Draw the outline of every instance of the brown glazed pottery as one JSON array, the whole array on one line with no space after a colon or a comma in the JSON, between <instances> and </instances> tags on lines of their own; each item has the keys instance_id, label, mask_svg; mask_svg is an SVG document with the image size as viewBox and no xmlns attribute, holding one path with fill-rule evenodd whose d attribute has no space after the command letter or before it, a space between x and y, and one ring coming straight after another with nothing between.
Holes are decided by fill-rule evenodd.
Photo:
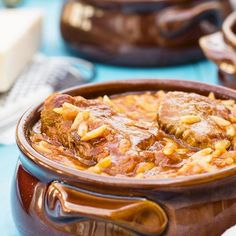
<instances>
[{"instance_id":1,"label":"brown glazed pottery","mask_svg":"<svg viewBox=\"0 0 236 236\"><path fill-rule=\"evenodd\" d=\"M135 66L161 66L174 65L184 63L189 63L203 58L203 55L198 45L198 40L201 36L215 32L221 28L222 21L231 11L232 7L229 0L67 0L65 3L61 16L61 32L64 39L69 45L83 56L89 59L112 64Z\"/></svg>"},{"instance_id":2,"label":"brown glazed pottery","mask_svg":"<svg viewBox=\"0 0 236 236\"><path fill-rule=\"evenodd\" d=\"M221 170L215 173L202 174L185 177L162 179L140 179L102 176L64 166L50 160L36 152L31 146L29 139L29 133L32 127L39 119L42 104L28 110L19 121L16 135L20 153L12 188L12 208L16 226L23 235L68 235L91 236L135 236L139 235L146 236L154 235L177 236L219 236L228 228L236 223L236 167ZM236 99L236 91L223 87L188 81L168 80L126 80L87 85L70 89L64 92L73 96L78 95L91 98L106 94L111 95L127 92L164 90L169 91L178 91L195 92L206 95L213 91L217 98Z\"/></svg>"},{"instance_id":3,"label":"brown glazed pottery","mask_svg":"<svg viewBox=\"0 0 236 236\"><path fill-rule=\"evenodd\" d=\"M206 36L202 37L200 40L200 44L206 56L211 60L215 62L218 67L220 82L224 85L236 89L236 12L233 12L226 18L224 22L222 27L222 31Z\"/></svg>"}]
</instances>

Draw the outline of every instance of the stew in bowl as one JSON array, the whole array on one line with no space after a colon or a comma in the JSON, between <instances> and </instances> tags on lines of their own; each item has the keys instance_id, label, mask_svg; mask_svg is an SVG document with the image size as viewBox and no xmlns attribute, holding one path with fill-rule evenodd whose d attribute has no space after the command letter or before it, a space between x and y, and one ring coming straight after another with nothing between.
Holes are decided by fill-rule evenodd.
<instances>
[{"instance_id":1,"label":"stew in bowl","mask_svg":"<svg viewBox=\"0 0 236 236\"><path fill-rule=\"evenodd\" d=\"M208 97L193 93L177 91L165 92L161 90L156 92L127 93L110 97L106 95L91 99L87 99L81 96L72 96L64 94L55 94L49 97L44 103L40 121L33 127L30 137L34 149L43 155L52 160L77 169L107 176L146 178L166 178L192 175L217 171L225 167L235 166L236 160L236 105L234 100L230 99L224 100L215 98L212 92Z\"/></svg>"},{"instance_id":2,"label":"stew in bowl","mask_svg":"<svg viewBox=\"0 0 236 236\"><path fill-rule=\"evenodd\" d=\"M172 236L190 235L195 236L219 236L229 227L236 224L236 179L235 156L235 108L236 92L226 88L197 82L159 79L153 80L137 80L114 81L71 88L59 94L53 94L43 103L28 110L22 117L18 123L16 137L20 153L12 188L12 209L15 222L22 235L37 235L122 236L155 236L159 235Z\"/></svg>"}]
</instances>

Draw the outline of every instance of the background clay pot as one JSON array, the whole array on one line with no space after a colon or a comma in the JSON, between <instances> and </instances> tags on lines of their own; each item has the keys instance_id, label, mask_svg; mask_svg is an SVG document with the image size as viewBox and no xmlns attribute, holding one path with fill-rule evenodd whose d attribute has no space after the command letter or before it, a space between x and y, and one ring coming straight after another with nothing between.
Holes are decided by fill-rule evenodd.
<instances>
[{"instance_id":1,"label":"background clay pot","mask_svg":"<svg viewBox=\"0 0 236 236\"><path fill-rule=\"evenodd\" d=\"M219 75L220 82L224 85L228 87L236 89L236 12L233 12L226 18L223 24L221 32L218 32L211 35L205 36L200 39L200 44L206 56L211 60L216 63L218 67Z\"/></svg>"},{"instance_id":2,"label":"background clay pot","mask_svg":"<svg viewBox=\"0 0 236 236\"><path fill-rule=\"evenodd\" d=\"M64 39L72 48L77 50L83 56L90 59L113 64L135 66L164 66L192 62L204 57L197 42L200 37L207 34L212 33L220 29L222 21L231 10L231 6L228 0L156 0L143 1L139 0L69 0L65 2L61 17L61 32Z\"/></svg>"},{"instance_id":3,"label":"background clay pot","mask_svg":"<svg viewBox=\"0 0 236 236\"><path fill-rule=\"evenodd\" d=\"M50 160L36 152L30 145L29 134L32 127L39 119L42 104L29 110L25 113L19 122L17 130L17 143L20 149L20 155L12 188L12 208L15 222L20 232L24 235L58 235L103 236L156 235L179 236L185 235L198 236L219 236L228 228L236 223L236 167L222 170L218 172L185 177L162 179L144 179L109 177L81 171L64 166ZM214 92L217 98L229 98L236 99L236 91L221 87L194 82L170 80L130 80L88 85L64 91L71 95L79 95L90 98L106 94L109 95L127 92L167 90L165 91L177 90L191 92L196 92L207 96L209 92Z\"/></svg>"}]
</instances>

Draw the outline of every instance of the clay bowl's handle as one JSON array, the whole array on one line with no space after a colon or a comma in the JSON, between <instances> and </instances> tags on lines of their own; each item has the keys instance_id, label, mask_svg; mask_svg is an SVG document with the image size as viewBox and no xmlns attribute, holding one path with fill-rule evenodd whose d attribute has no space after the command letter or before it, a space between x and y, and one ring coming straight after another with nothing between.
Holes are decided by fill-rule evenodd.
<instances>
[{"instance_id":1,"label":"clay bowl's handle","mask_svg":"<svg viewBox=\"0 0 236 236\"><path fill-rule=\"evenodd\" d=\"M223 24L222 31L224 38L225 42L232 47L232 48L236 50L236 12L233 12L227 17Z\"/></svg>"},{"instance_id":2,"label":"clay bowl's handle","mask_svg":"<svg viewBox=\"0 0 236 236\"><path fill-rule=\"evenodd\" d=\"M236 75L236 35L234 31L236 28L236 12L233 13L227 17L223 24L222 31L222 32L215 33L207 36L202 37L199 42L202 49L207 57L218 65L219 69L223 71L228 74L235 75Z\"/></svg>"},{"instance_id":3,"label":"clay bowl's handle","mask_svg":"<svg viewBox=\"0 0 236 236\"><path fill-rule=\"evenodd\" d=\"M161 12L158 18L157 26L159 30L162 37L169 39L175 38L184 34L190 30L203 20L207 20L213 26L215 31L219 27L222 19L222 8L220 3L215 1L209 2L203 2L199 4L192 6L179 7L179 6L170 7L165 10Z\"/></svg>"},{"instance_id":4,"label":"clay bowl's handle","mask_svg":"<svg viewBox=\"0 0 236 236\"><path fill-rule=\"evenodd\" d=\"M47 190L45 198L45 206L46 212L50 219L57 222L73 222L82 218L96 219L111 222L115 224L139 233L147 235L157 235L164 231L167 225L167 217L163 209L156 203L145 198L134 198L106 196L94 194L69 185L64 183L52 182Z\"/></svg>"}]
</instances>

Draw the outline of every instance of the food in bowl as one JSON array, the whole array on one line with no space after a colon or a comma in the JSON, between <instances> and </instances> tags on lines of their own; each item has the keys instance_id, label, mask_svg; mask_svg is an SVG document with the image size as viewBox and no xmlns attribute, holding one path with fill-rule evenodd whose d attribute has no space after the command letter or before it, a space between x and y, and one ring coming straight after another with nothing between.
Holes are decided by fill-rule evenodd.
<instances>
[{"instance_id":1,"label":"food in bowl","mask_svg":"<svg viewBox=\"0 0 236 236\"><path fill-rule=\"evenodd\" d=\"M87 170L88 166L82 171L56 160L55 156L50 159L33 148L31 139L33 130L41 133L41 128L36 126L40 124L40 113L45 109L41 103L27 111L20 120L17 126L16 138L20 153L12 187L12 208L15 223L22 235L53 235L108 236L128 235L137 236L143 235L148 236L154 235L177 236L187 235L196 236L221 235L227 229L235 224L236 214L236 168L234 164L227 168L221 167L218 171L172 178L145 178L105 176L103 171L99 175ZM71 95L74 101L73 96L82 96L89 100L107 94L112 102L117 98L127 95L138 95L145 94L149 91L181 91L200 94L207 97L210 92L214 93L217 100L212 100L218 103L224 103L218 99L224 100L225 106L234 106L232 100L236 100L236 91L223 87L190 81L158 79L144 79L140 80L127 80L113 81L97 84L89 84L64 91L64 94ZM175 133L165 128L165 124L159 125L161 117L157 117L159 129L164 131L174 138ZM130 111L127 101L123 100L124 105L127 110L126 114L133 115L137 111L137 119L139 109L135 107ZM226 151L233 151L233 139L229 138L231 146ZM195 148L195 152L205 148L188 145L189 148ZM187 141L180 136L176 141L180 140L187 147ZM148 108L139 96L139 101L143 104L142 109ZM60 101L55 108L61 108L64 102ZM55 120L48 125L52 127L59 121ZM72 160L80 162L73 157L64 160ZM56 138L58 138L57 129L54 129ZM218 141L211 138L212 144ZM150 99L147 104L154 104ZM73 124L70 120L65 123ZM104 123L107 118L103 116ZM147 115L147 111L141 114ZM213 108L212 113L216 114Z\"/></svg>"},{"instance_id":2,"label":"food in bowl","mask_svg":"<svg viewBox=\"0 0 236 236\"><path fill-rule=\"evenodd\" d=\"M235 165L236 161L236 106L234 100L217 100L211 92L208 97L194 93L175 91L165 92L161 90L157 92L126 93L109 97L107 95L98 97L94 99L86 99L80 96L72 96L65 94L54 94L45 100L41 115L41 119L32 129L30 137L33 148L46 157L67 166L92 173L111 176L143 178L167 178L192 175L217 171L223 168Z\"/></svg>"}]
</instances>

